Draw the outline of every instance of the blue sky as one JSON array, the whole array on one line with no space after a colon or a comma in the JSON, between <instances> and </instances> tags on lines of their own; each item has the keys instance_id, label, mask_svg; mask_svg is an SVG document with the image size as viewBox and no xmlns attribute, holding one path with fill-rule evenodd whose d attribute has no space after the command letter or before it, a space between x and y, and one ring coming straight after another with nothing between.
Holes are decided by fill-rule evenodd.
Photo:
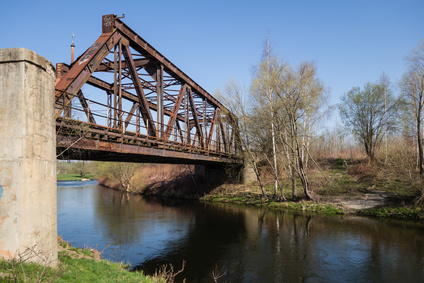
<instances>
[{"instance_id":1,"label":"blue sky","mask_svg":"<svg viewBox=\"0 0 424 283\"><path fill-rule=\"evenodd\" d=\"M424 38L424 0L382 1L378 0L358 1L335 0L273 1L219 1L108 1L25 1L3 1L0 13L0 48L26 47L45 57L53 63L70 61L71 34L75 33L76 57L85 51L101 34L101 16L107 14L126 15L123 21L205 89L212 94L231 78L248 85L252 77L252 69L260 60L266 37L269 33L273 51L294 66L306 60L312 60L317 64L319 77L329 89L329 104L337 104L341 96L355 86L363 86L366 81L376 82L384 71L394 84L400 79L405 69L404 57Z\"/></svg>"}]
</instances>

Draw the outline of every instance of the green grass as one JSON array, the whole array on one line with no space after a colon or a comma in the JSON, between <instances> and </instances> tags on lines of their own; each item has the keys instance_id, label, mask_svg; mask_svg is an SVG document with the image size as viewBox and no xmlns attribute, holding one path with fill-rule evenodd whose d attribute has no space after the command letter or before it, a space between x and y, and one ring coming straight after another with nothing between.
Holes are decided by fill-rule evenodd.
<instances>
[{"instance_id":1,"label":"green grass","mask_svg":"<svg viewBox=\"0 0 424 283\"><path fill-rule=\"evenodd\" d=\"M74 180L78 181L84 179L92 179L94 178L93 174L87 174L83 177L82 178L80 174L57 174L57 180L60 181L69 181Z\"/></svg>"},{"instance_id":2,"label":"green grass","mask_svg":"<svg viewBox=\"0 0 424 283\"><path fill-rule=\"evenodd\" d=\"M305 202L299 202L285 201L283 202L272 199L267 199L269 200L262 199L260 195L247 193L242 195L243 196L238 195L237 197L233 196L217 195L211 195L201 198L202 201L218 202L225 203L229 203L239 205L250 205L260 207L267 207L273 209L287 209L307 212L311 212L323 214L343 214L347 213L343 209L343 208L335 205L329 204L324 204Z\"/></svg>"},{"instance_id":3,"label":"green grass","mask_svg":"<svg viewBox=\"0 0 424 283\"><path fill-rule=\"evenodd\" d=\"M383 217L397 218L401 219L405 219L424 220L424 208L415 206L410 206L392 207L388 206L384 207L373 208L362 211L358 214L366 216Z\"/></svg>"},{"instance_id":4,"label":"green grass","mask_svg":"<svg viewBox=\"0 0 424 283\"><path fill-rule=\"evenodd\" d=\"M73 248L71 249L59 252L59 261L58 268L46 268L44 273L42 273L44 267L33 263L23 263L0 260L0 281L3 282L164 282L164 280L144 275L141 271L130 272L124 268L128 266L121 263L115 263L105 260L100 260L90 256L90 251ZM70 255L77 253L85 258L76 258ZM72 250L75 253L68 252Z\"/></svg>"},{"instance_id":5,"label":"green grass","mask_svg":"<svg viewBox=\"0 0 424 283\"><path fill-rule=\"evenodd\" d=\"M265 188L269 200L262 199L259 186L255 185L249 186L237 186L219 188L217 193L212 192L201 199L207 201L231 203L239 205L249 205L267 207L274 209L286 209L323 214L345 214L350 213L378 217L398 218L420 220L424 220L424 208L414 203L424 186L424 182L420 181L390 170L358 160L328 159L322 161L322 171L315 170L309 172L310 186L316 198L314 201L292 201L291 183L287 178L280 181L287 201L281 202L274 195L274 190L269 181ZM366 194L385 192L387 205L366 210L355 210L341 205L344 201L364 199ZM303 195L301 183L297 179L297 195L302 199Z\"/></svg>"}]
</instances>

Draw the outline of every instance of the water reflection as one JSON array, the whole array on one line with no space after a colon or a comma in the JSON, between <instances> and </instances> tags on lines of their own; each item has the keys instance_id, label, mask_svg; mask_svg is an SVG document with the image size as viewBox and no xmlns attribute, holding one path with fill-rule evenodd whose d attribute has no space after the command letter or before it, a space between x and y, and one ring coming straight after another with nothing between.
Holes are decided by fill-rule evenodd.
<instances>
[{"instance_id":1,"label":"water reflection","mask_svg":"<svg viewBox=\"0 0 424 283\"><path fill-rule=\"evenodd\" d=\"M381 221L374 219L348 216L344 217L329 217L307 216L282 211L271 211L263 209L237 207L219 204L215 205L193 202L146 198L120 193L94 185L83 187L62 187L58 189L58 226L59 234L76 246L97 245L100 250L109 245L105 252L106 257L114 259L113 251L116 246L125 253L121 260L131 262L134 267L152 274L160 265L171 263L177 270L186 260L186 269L176 280L181 282L185 277L188 282L212 282L210 272L216 268L226 270L226 275L220 280L235 282L398 282L424 282L424 226L419 223L400 221Z\"/></svg>"}]
</instances>

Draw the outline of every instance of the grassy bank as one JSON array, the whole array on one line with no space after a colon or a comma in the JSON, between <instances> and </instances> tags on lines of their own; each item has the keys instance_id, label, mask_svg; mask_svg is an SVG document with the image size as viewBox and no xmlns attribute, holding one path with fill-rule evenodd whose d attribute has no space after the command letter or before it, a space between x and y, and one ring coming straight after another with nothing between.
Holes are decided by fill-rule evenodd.
<instances>
[{"instance_id":1,"label":"grassy bank","mask_svg":"<svg viewBox=\"0 0 424 283\"><path fill-rule=\"evenodd\" d=\"M159 275L155 276L146 276L141 272L137 271L131 272L126 269L129 266L122 263L116 263L101 259L98 251L91 249L81 249L72 247L66 242L60 241L59 252L59 260L56 268L47 268L41 265L26 262L24 253L18 259L11 261L0 260L0 281L3 282L166 282L164 278Z\"/></svg>"},{"instance_id":2,"label":"grassy bank","mask_svg":"<svg viewBox=\"0 0 424 283\"><path fill-rule=\"evenodd\" d=\"M211 185L197 176L193 176L194 169L184 165L143 165L101 164L98 176L100 184L116 189L136 194L154 195L173 198L194 198L202 201L230 203L240 205L249 205L265 207L276 209L288 209L306 212L325 214L356 214L379 217L388 217L408 219L424 219L423 204L419 205L416 201L424 189L424 182L417 178L413 178L410 171L379 164L372 164L362 159L325 158L318 161L319 165L313 166L308 170L309 185L313 193L313 201L306 201L302 189L302 185L299 178L296 182L297 190L297 197L293 198L292 183L286 172L281 168L279 182L280 188L277 195L274 194L272 170L265 165L261 168L261 175L267 196L264 198L257 183L253 181L248 185L234 184ZM284 193L285 201L281 201L281 187Z\"/></svg>"},{"instance_id":3,"label":"grassy bank","mask_svg":"<svg viewBox=\"0 0 424 283\"><path fill-rule=\"evenodd\" d=\"M287 209L307 213L313 213L333 215L336 214L353 214L365 216L378 217L418 220L424 220L424 210L422 207L413 205L401 206L394 204L383 205L365 209L352 209L342 203L333 203L305 201L296 202L288 200L283 202L270 199L265 200L259 195L252 194L248 195L238 194L232 194L228 195L224 194L212 195L214 196L209 195L201 198L202 201L210 202L229 203L237 205L245 205L261 207L266 207L272 209Z\"/></svg>"},{"instance_id":4,"label":"grassy bank","mask_svg":"<svg viewBox=\"0 0 424 283\"><path fill-rule=\"evenodd\" d=\"M346 214L350 212L339 205L318 203L310 202L306 202L282 201L278 201L274 199L263 199L261 195L252 193L248 194L235 194L233 193L229 194L225 194L209 195L205 196L201 198L201 201L211 202L228 203L239 205L247 205L261 207L266 207L272 209L287 209L300 211L307 212L312 212L324 214Z\"/></svg>"},{"instance_id":5,"label":"grassy bank","mask_svg":"<svg viewBox=\"0 0 424 283\"><path fill-rule=\"evenodd\" d=\"M266 182L265 189L267 196L266 200L262 195L259 186L254 183L247 185L234 185L224 184L202 197L202 201L218 202L265 207L273 209L287 209L299 211L306 213L335 214L354 214L377 217L384 217L419 220L424 220L424 209L422 205L417 205L415 201L420 192L421 184L407 178L383 170L377 166L368 164L359 160L328 159L320 162L321 170L313 170L309 171L310 181L314 194L314 201L306 201L301 192L301 184L297 182L298 192L298 199L293 202L291 183L286 179L281 179L280 184L283 189L286 201L280 201L281 194L275 197L271 178Z\"/></svg>"},{"instance_id":6,"label":"grassy bank","mask_svg":"<svg viewBox=\"0 0 424 283\"><path fill-rule=\"evenodd\" d=\"M93 174L87 174L83 176L82 178L80 174L57 174L57 180L60 181L79 181L83 180L92 179L94 178Z\"/></svg>"}]
</instances>

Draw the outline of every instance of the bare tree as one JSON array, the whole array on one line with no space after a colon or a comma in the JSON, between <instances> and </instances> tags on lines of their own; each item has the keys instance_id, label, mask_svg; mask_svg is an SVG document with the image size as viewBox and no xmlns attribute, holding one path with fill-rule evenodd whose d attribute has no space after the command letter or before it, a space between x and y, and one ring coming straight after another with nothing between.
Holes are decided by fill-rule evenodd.
<instances>
[{"instance_id":1,"label":"bare tree","mask_svg":"<svg viewBox=\"0 0 424 283\"><path fill-rule=\"evenodd\" d=\"M277 97L275 91L275 86L279 78L279 74L284 68L284 64L282 64L280 60L271 54L269 39L267 38L263 57L256 69L254 78L251 85L251 91L252 95L256 101L260 112L262 112L262 116L269 124L271 129L272 163L270 164L273 169L274 181L274 195L277 196L278 190L278 173L277 160L276 135L277 103ZM283 191L281 191L281 197L285 199Z\"/></svg>"},{"instance_id":2,"label":"bare tree","mask_svg":"<svg viewBox=\"0 0 424 283\"><path fill-rule=\"evenodd\" d=\"M252 167L260 187L262 194L265 199L267 198L258 166L258 153L253 149L250 129L254 123L250 114L251 109L250 104L248 101L247 92L238 84L235 81L231 80L225 85L225 96L218 92L216 95L227 107L238 119L238 128L240 132L240 138L242 145L243 151L245 154L245 159Z\"/></svg>"},{"instance_id":3,"label":"bare tree","mask_svg":"<svg viewBox=\"0 0 424 283\"><path fill-rule=\"evenodd\" d=\"M301 181L305 196L308 200L313 198L312 192L309 186L305 161L305 148L307 153L307 148L310 142L305 142L309 137L309 133L311 130L312 118L322 105L325 92L323 84L317 77L317 70L313 63L309 62L304 62L295 69L287 67L279 74L280 76L276 85L276 93L281 103L285 116L283 124L284 130L281 134L280 139L291 154L291 158L287 159ZM296 189L293 184L293 197L296 198ZM303 131L298 128L303 126Z\"/></svg>"},{"instance_id":4,"label":"bare tree","mask_svg":"<svg viewBox=\"0 0 424 283\"><path fill-rule=\"evenodd\" d=\"M339 106L340 113L345 125L351 129L356 137L362 144L370 162L375 161L375 157L376 151L380 145L386 129L390 131L394 131L397 125L397 115L400 104L400 100L394 96L392 92L387 87L382 84L369 82L365 84L363 90L359 87L355 87L342 97L342 102Z\"/></svg>"},{"instance_id":5,"label":"bare tree","mask_svg":"<svg viewBox=\"0 0 424 283\"><path fill-rule=\"evenodd\" d=\"M407 103L415 121L416 137L417 143L418 161L419 175L421 179L424 178L424 170L423 165L424 161L423 150L423 138L422 125L424 102L424 38L413 51L405 58L408 65L408 71L404 74L400 83L401 92Z\"/></svg>"},{"instance_id":6,"label":"bare tree","mask_svg":"<svg viewBox=\"0 0 424 283\"><path fill-rule=\"evenodd\" d=\"M137 169L142 166L141 164L124 162L102 162L97 164L96 168L97 172L96 175L101 176L105 176L111 179L119 181L121 189L125 191L130 192L134 189L134 185L131 182L132 177L133 177L136 170Z\"/></svg>"}]
</instances>

